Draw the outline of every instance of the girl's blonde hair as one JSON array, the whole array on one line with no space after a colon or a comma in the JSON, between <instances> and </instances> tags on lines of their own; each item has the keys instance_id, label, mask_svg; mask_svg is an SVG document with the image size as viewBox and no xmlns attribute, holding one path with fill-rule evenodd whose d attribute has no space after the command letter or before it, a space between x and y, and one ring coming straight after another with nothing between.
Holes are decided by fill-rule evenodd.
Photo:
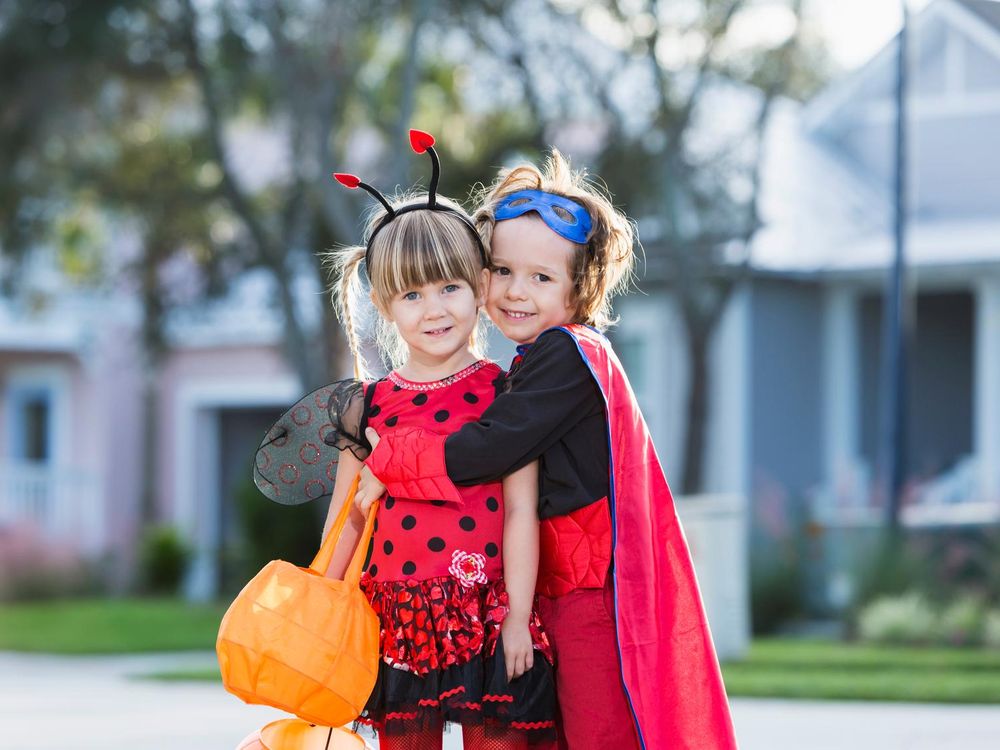
<instances>
[{"instance_id":1,"label":"girl's blonde hair","mask_svg":"<svg viewBox=\"0 0 1000 750\"><path fill-rule=\"evenodd\" d=\"M573 171L568 160L554 148L541 169L532 164L501 171L494 183L483 191L474 218L485 246L490 249L495 219L495 210L501 200L512 193L532 189L563 196L583 206L591 217L592 228L586 244L577 244L570 268L574 284L575 313L572 322L586 324L603 331L618 321L613 316L611 301L614 296L626 291L634 277L635 253L635 230L627 217L614 207L608 194L588 179L585 173Z\"/></svg>"},{"instance_id":2,"label":"girl's blonde hair","mask_svg":"<svg viewBox=\"0 0 1000 750\"><path fill-rule=\"evenodd\" d=\"M384 317L394 296L426 284L455 280L466 281L478 297L482 281L483 260L474 236L461 219L447 211L417 210L398 215L378 232L370 248L371 267L366 268L372 299L378 309L376 340L380 353L396 368L406 361L407 349L395 326ZM367 242L386 214L384 207L376 206L366 221L364 236L366 244L334 250L325 256L324 261L334 272L336 279L331 295L335 309L345 329L349 345L354 356L356 377L365 378L369 375L358 332L359 317L356 305L366 294L360 270L366 256ZM396 210L412 204L427 204L427 194L410 193L391 202ZM483 356L478 342L482 337L477 323L470 342L475 355ZM467 216L461 206L448 198L438 196L435 201Z\"/></svg>"}]
</instances>

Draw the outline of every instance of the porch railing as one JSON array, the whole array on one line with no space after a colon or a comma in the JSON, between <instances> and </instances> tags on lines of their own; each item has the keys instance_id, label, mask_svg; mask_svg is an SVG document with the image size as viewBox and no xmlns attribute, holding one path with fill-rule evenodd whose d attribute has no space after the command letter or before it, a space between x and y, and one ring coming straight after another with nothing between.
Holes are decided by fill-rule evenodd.
<instances>
[{"instance_id":1,"label":"porch railing","mask_svg":"<svg viewBox=\"0 0 1000 750\"><path fill-rule=\"evenodd\" d=\"M74 468L25 462L21 463L0 463L0 528L27 525L34 527L47 539L64 543L70 542L83 553L95 554L103 551L106 540L106 515L100 483L95 475Z\"/></svg>"}]
</instances>

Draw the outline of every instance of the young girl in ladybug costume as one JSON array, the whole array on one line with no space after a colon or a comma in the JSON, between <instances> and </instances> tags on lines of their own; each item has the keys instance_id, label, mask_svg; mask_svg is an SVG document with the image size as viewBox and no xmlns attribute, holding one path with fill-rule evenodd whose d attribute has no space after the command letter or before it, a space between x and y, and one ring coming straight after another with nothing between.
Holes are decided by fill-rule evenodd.
<instances>
[{"instance_id":1,"label":"young girl in ladybug costume","mask_svg":"<svg viewBox=\"0 0 1000 750\"><path fill-rule=\"evenodd\" d=\"M539 609L554 651L562 746L571 750L648 748L652 750L728 750L736 746L728 703L689 554L667 482L625 373L602 331L612 322L610 299L626 285L634 263L632 226L607 199L554 152L542 171L530 165L500 174L474 218L491 255L491 278L486 311L503 333L520 345L505 389L478 419L450 435L404 425L369 433L373 446L356 500L364 508L387 489L391 496L424 499L427 486L444 499L456 499L467 485L495 481L538 460L541 543L538 581Z\"/></svg>"},{"instance_id":2,"label":"young girl in ladybug costume","mask_svg":"<svg viewBox=\"0 0 1000 750\"><path fill-rule=\"evenodd\" d=\"M531 463L507 477L448 489L448 497L422 482L421 499L388 495L380 506L361 584L381 622L382 659L377 683L360 721L376 727L382 750L441 749L444 722L461 723L465 748L481 750L513 750L539 744L550 746L555 735L555 702L550 648L533 606L538 554L537 467ZM346 499L348 489L369 453L364 430L417 429L444 436L477 419L493 399L504 372L480 355L474 341L488 282L485 249L470 217L455 203L436 195L439 165L430 135L412 130L411 143L418 153L430 153L435 169L428 194L392 202L352 175L334 175L344 186L364 188L380 201L381 209L368 223L365 246L338 251L332 257L340 278L333 294L361 370L363 363L355 333L362 264L366 267L371 297L380 318L380 338L398 366L379 380L349 380L331 384L303 399L303 417L319 403L327 416L321 449L338 458L327 527ZM299 476L293 469L304 463L333 466L313 455L318 441L307 426L301 428L310 448L296 437L294 423L280 446L268 445L274 474L262 478L258 461L258 485L275 493L290 493L283 480ZM356 508L332 560L327 574L341 576L365 523ZM318 495L323 479L303 483L301 493Z\"/></svg>"}]
</instances>

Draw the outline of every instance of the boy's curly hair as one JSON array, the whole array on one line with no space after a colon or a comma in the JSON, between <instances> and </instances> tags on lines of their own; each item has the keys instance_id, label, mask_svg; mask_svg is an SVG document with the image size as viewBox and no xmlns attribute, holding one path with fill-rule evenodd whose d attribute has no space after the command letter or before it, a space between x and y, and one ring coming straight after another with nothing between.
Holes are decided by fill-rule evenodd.
<instances>
[{"instance_id":1,"label":"boy's curly hair","mask_svg":"<svg viewBox=\"0 0 1000 750\"><path fill-rule=\"evenodd\" d=\"M477 202L479 206L473 217L486 248L490 249L497 205L506 196L522 190L535 189L562 196L582 205L591 217L592 228L586 244L578 244L570 266L574 284L576 311L572 322L586 324L603 331L618 321L613 315L611 301L614 296L627 290L634 277L636 235L632 222L621 212L614 207L607 192L587 178L586 172L572 171L569 161L554 148L541 169L531 164L502 170L492 185L482 190Z\"/></svg>"}]
</instances>

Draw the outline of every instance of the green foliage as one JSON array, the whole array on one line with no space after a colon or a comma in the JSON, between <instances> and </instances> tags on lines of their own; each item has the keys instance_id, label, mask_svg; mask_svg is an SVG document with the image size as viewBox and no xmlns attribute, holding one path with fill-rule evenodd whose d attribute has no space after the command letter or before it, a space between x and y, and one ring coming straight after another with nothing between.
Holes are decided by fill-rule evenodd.
<instances>
[{"instance_id":1,"label":"green foliage","mask_svg":"<svg viewBox=\"0 0 1000 750\"><path fill-rule=\"evenodd\" d=\"M143 589L151 593L172 595L178 592L193 553L176 529L170 526L156 526L145 530L140 542L140 577Z\"/></svg>"},{"instance_id":2,"label":"green foliage","mask_svg":"<svg viewBox=\"0 0 1000 750\"><path fill-rule=\"evenodd\" d=\"M235 579L224 583L231 590L238 590L267 563L274 559L282 559L300 566L308 565L318 550L321 539L325 508L321 503L312 503L300 506L284 506L269 501L259 492L251 481L247 481L239 486L235 496L243 533L243 541L239 549L230 551L231 561L236 572Z\"/></svg>"},{"instance_id":3,"label":"green foliage","mask_svg":"<svg viewBox=\"0 0 1000 750\"><path fill-rule=\"evenodd\" d=\"M757 562L752 566L750 582L752 628L755 635L764 635L776 632L782 624L794 619L802 614L802 598L801 594L802 580L800 565L794 560L786 558L767 561Z\"/></svg>"},{"instance_id":4,"label":"green foliage","mask_svg":"<svg viewBox=\"0 0 1000 750\"><path fill-rule=\"evenodd\" d=\"M898 535L889 537L880 536L867 545L858 545L856 552L859 558L857 564L858 585L854 605L855 610L878 598L903 594L910 591L925 591L931 575L926 557L920 556L906 537Z\"/></svg>"},{"instance_id":5,"label":"green foliage","mask_svg":"<svg viewBox=\"0 0 1000 750\"><path fill-rule=\"evenodd\" d=\"M963 646L994 645L995 629L999 624L1000 610L989 611L982 598L976 595L961 595L946 604L938 605L919 592L909 592L901 596L887 596L874 600L862 609L858 616L858 637L865 642L893 644Z\"/></svg>"},{"instance_id":6,"label":"green foliage","mask_svg":"<svg viewBox=\"0 0 1000 750\"><path fill-rule=\"evenodd\" d=\"M855 606L856 610L879 598L919 591L931 602L941 606L949 604L958 596L970 597L967 601L980 600L985 604L1000 604L1000 531L993 528L935 528L923 530L906 530L893 537L884 537L871 545L856 545L861 560L858 566L858 593Z\"/></svg>"},{"instance_id":7,"label":"green foliage","mask_svg":"<svg viewBox=\"0 0 1000 750\"><path fill-rule=\"evenodd\" d=\"M805 561L806 537L802 510L803 502L773 485L760 484L752 510L750 541L751 557L750 573L751 621L754 634L761 635L774 633L784 624L802 615L805 608L806 574Z\"/></svg>"},{"instance_id":8,"label":"green foliage","mask_svg":"<svg viewBox=\"0 0 1000 750\"><path fill-rule=\"evenodd\" d=\"M923 595L916 592L897 597L886 597L875 600L861 611L858 618L858 634L863 641L915 645L930 643L933 639L937 623L937 618L930 604Z\"/></svg>"},{"instance_id":9,"label":"green foliage","mask_svg":"<svg viewBox=\"0 0 1000 750\"><path fill-rule=\"evenodd\" d=\"M938 623L938 639L940 643L960 646L978 645L983 643L986 609L983 602L978 596L966 595L958 598L942 611Z\"/></svg>"},{"instance_id":10,"label":"green foliage","mask_svg":"<svg viewBox=\"0 0 1000 750\"><path fill-rule=\"evenodd\" d=\"M983 641L986 646L993 649L1000 649L1000 609L988 611L984 618L983 631Z\"/></svg>"}]
</instances>

